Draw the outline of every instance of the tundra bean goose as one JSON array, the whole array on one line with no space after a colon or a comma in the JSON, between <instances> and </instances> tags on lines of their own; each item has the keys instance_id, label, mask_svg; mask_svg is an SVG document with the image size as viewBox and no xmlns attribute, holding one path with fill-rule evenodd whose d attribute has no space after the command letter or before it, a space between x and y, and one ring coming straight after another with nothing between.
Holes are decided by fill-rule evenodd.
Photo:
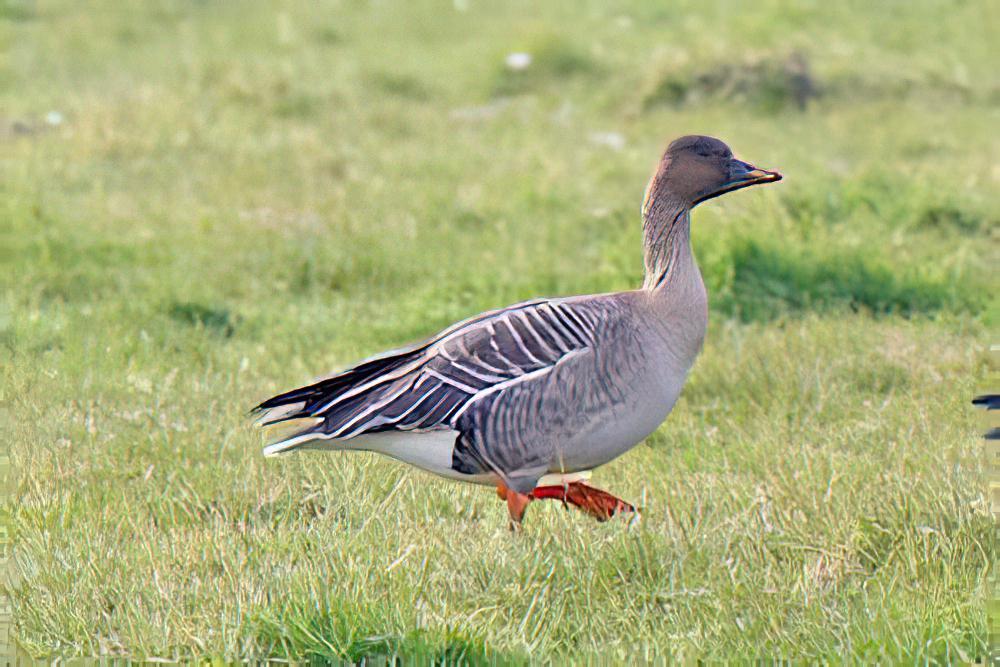
<instances>
[{"instance_id":1,"label":"tundra bean goose","mask_svg":"<svg viewBox=\"0 0 1000 667\"><path fill-rule=\"evenodd\" d=\"M743 187L780 180L781 175L738 160L721 140L705 136L685 136L670 143L649 183L643 205L645 281L641 288L619 293L540 299L481 314L451 327L419 345L370 359L342 372L266 400L256 407L264 426L296 419L297 429L263 450L268 457L298 449L361 450L385 454L447 478L496 486L501 499L506 499L512 527L519 526L530 500L555 497L601 520L635 509L629 504L588 484L589 471L623 454L653 432L670 413L703 342L708 319L706 290L690 247L690 211L699 203Z\"/></svg>"}]
</instances>

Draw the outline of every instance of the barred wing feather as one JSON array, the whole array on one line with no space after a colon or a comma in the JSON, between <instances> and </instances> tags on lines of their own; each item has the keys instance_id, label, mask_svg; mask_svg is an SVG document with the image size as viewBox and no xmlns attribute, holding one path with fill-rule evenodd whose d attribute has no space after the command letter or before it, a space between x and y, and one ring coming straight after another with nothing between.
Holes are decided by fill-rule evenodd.
<instances>
[{"instance_id":1,"label":"barred wing feather","mask_svg":"<svg viewBox=\"0 0 1000 667\"><path fill-rule=\"evenodd\" d=\"M267 447L265 454L281 453L316 439L349 439L365 433L452 428L464 412L478 400L511 385L542 375L566 356L591 347L600 315L581 301L539 300L488 313L455 325L438 336L418 346L361 363L341 373L264 401L257 407L263 423L270 424L292 419L313 418L313 425Z\"/></svg>"}]
</instances>

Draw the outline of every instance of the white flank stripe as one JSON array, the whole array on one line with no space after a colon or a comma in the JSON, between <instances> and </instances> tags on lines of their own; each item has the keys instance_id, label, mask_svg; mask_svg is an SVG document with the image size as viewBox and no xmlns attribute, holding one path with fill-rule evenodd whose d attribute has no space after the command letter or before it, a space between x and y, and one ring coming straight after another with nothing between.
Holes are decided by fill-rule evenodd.
<instances>
[{"instance_id":1,"label":"white flank stripe","mask_svg":"<svg viewBox=\"0 0 1000 667\"><path fill-rule=\"evenodd\" d=\"M489 383L493 383L503 381L503 377L491 374L483 373L477 370L467 366L453 359L451 363L456 369L466 374ZM494 370L486 364L480 360L479 360L482 365Z\"/></svg>"},{"instance_id":2,"label":"white flank stripe","mask_svg":"<svg viewBox=\"0 0 1000 667\"><path fill-rule=\"evenodd\" d=\"M416 430L424 428L430 428L436 425L432 424L423 427L423 423L435 409L448 399L448 395L446 393L445 395L425 411L429 414L422 417L417 421L409 425L405 425L406 430Z\"/></svg>"},{"instance_id":3,"label":"white flank stripe","mask_svg":"<svg viewBox=\"0 0 1000 667\"><path fill-rule=\"evenodd\" d=\"M570 318L580 326L582 330L586 331L592 328L593 324L589 320L583 312L577 312L574 308L567 307L564 312L566 316Z\"/></svg>"},{"instance_id":4,"label":"white flank stripe","mask_svg":"<svg viewBox=\"0 0 1000 667\"><path fill-rule=\"evenodd\" d=\"M499 348L494 338L490 340L490 345L500 359L508 363L508 371L514 373L515 376L520 376L524 374L524 370L510 361Z\"/></svg>"},{"instance_id":5,"label":"white flank stripe","mask_svg":"<svg viewBox=\"0 0 1000 667\"><path fill-rule=\"evenodd\" d=\"M418 399L403 413L390 423L397 424L401 423L404 418L410 414L426 400L431 395L438 389L438 385L429 390ZM353 437L362 433L370 425L370 421L359 426L355 426L349 433L345 433L349 424L336 431L331 437Z\"/></svg>"},{"instance_id":6,"label":"white flank stripe","mask_svg":"<svg viewBox=\"0 0 1000 667\"><path fill-rule=\"evenodd\" d=\"M509 369L507 370L493 366L475 354L471 354L470 357L470 361L474 361L485 369L492 372L504 374L509 372ZM503 376L498 376L498 380L504 380Z\"/></svg>"},{"instance_id":7,"label":"white flank stripe","mask_svg":"<svg viewBox=\"0 0 1000 667\"><path fill-rule=\"evenodd\" d=\"M408 416L434 392L438 388L434 387L422 396L409 408L399 416L396 420L397 423L402 421L406 417Z\"/></svg>"},{"instance_id":8,"label":"white flank stripe","mask_svg":"<svg viewBox=\"0 0 1000 667\"><path fill-rule=\"evenodd\" d=\"M557 343L560 347L560 352L564 352L572 349L572 344L571 340L572 336L568 331L565 326L553 312L551 307L547 307L548 320L546 322L548 329L552 334Z\"/></svg>"},{"instance_id":9,"label":"white flank stripe","mask_svg":"<svg viewBox=\"0 0 1000 667\"><path fill-rule=\"evenodd\" d=\"M587 336L580 330L577 322L566 315L565 310L553 308L553 312L558 320L570 333L574 338L585 342L589 340Z\"/></svg>"},{"instance_id":10,"label":"white flank stripe","mask_svg":"<svg viewBox=\"0 0 1000 667\"><path fill-rule=\"evenodd\" d=\"M546 363L532 354L521 337L517 332L513 324L506 320L504 322L509 330L515 342L527 357L537 363L542 364Z\"/></svg>"},{"instance_id":11,"label":"white flank stripe","mask_svg":"<svg viewBox=\"0 0 1000 667\"><path fill-rule=\"evenodd\" d=\"M454 379L444 375L433 369L429 368L425 368L423 372L437 379L443 383L449 385L469 394L476 394L477 389L469 386Z\"/></svg>"},{"instance_id":12,"label":"white flank stripe","mask_svg":"<svg viewBox=\"0 0 1000 667\"><path fill-rule=\"evenodd\" d=\"M575 312L571 308L567 307L566 309L561 311L561 312L568 320L579 328L580 337L582 340L589 341L591 340L591 336L586 333L592 329L583 317Z\"/></svg>"},{"instance_id":13,"label":"white flank stripe","mask_svg":"<svg viewBox=\"0 0 1000 667\"><path fill-rule=\"evenodd\" d=\"M526 328L542 349L546 351L553 356L559 356L559 352L557 350L553 350L536 331L529 317L523 311L518 314L524 323Z\"/></svg>"},{"instance_id":14,"label":"white flank stripe","mask_svg":"<svg viewBox=\"0 0 1000 667\"><path fill-rule=\"evenodd\" d=\"M494 393L541 376L551 371L556 365L577 355L585 351L590 348L584 348L573 350L559 358L555 363L506 381L493 385L478 392L467 401L452 417L451 422L454 424L469 407L478 401Z\"/></svg>"},{"instance_id":15,"label":"white flank stripe","mask_svg":"<svg viewBox=\"0 0 1000 667\"><path fill-rule=\"evenodd\" d=\"M404 386L376 403L371 404L366 408L350 419L332 434L333 437L341 437L344 432L353 427L361 420L370 416L375 412L385 407L393 401L405 394L417 388L412 382L409 386ZM363 423L362 430L368 426L371 421Z\"/></svg>"},{"instance_id":16,"label":"white flank stripe","mask_svg":"<svg viewBox=\"0 0 1000 667\"><path fill-rule=\"evenodd\" d=\"M426 357L422 357L390 374L378 376L366 383L341 394L317 410L313 412L314 416L326 411L335 405L343 401L366 391L373 387L391 380L397 379L407 374L426 362Z\"/></svg>"}]
</instances>

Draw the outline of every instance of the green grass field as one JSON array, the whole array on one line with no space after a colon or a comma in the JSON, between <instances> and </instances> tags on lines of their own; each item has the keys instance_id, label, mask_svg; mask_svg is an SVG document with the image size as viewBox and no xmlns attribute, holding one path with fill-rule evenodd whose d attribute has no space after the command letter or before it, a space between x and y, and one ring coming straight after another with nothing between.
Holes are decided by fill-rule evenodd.
<instances>
[{"instance_id":1,"label":"green grass field","mask_svg":"<svg viewBox=\"0 0 1000 667\"><path fill-rule=\"evenodd\" d=\"M626 3L344 2L263 5L207 2L91 3L0 1L0 165L0 430L19 479L6 509L15 543L10 595L18 640L34 656L289 657L323 662L397 653L419 660L521 662L773 657L899 662L972 661L987 651L987 605L998 544L989 505L981 425L968 402L991 371L1000 211L1000 94L995 37L999 6L986 2L841 3L727 2ZM555 503L533 504L522 535L508 533L505 508L490 489L458 485L371 455L304 454L267 461L246 413L257 401L363 357L424 337L460 318L530 297L627 289L641 283L640 204L647 178L668 140L691 131L719 136L743 158L784 173L786 181L709 202L694 213L693 242L713 304L708 341L675 412L653 437L595 475L595 482L644 507L641 524L596 523ZM504 65L512 51L533 55L523 72Z\"/></svg>"}]
</instances>

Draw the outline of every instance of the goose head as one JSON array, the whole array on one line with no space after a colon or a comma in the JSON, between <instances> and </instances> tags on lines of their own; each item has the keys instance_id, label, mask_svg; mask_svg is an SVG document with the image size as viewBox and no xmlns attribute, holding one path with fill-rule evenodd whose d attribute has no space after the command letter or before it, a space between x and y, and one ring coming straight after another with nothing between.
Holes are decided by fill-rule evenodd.
<instances>
[{"instance_id":1,"label":"goose head","mask_svg":"<svg viewBox=\"0 0 1000 667\"><path fill-rule=\"evenodd\" d=\"M668 146L648 187L643 207L644 213L656 204L681 205L689 209L700 203L726 193L754 185L782 180L782 175L776 171L762 169L734 157L732 151L724 142L712 137L697 135L689 135L677 139Z\"/></svg>"}]
</instances>

